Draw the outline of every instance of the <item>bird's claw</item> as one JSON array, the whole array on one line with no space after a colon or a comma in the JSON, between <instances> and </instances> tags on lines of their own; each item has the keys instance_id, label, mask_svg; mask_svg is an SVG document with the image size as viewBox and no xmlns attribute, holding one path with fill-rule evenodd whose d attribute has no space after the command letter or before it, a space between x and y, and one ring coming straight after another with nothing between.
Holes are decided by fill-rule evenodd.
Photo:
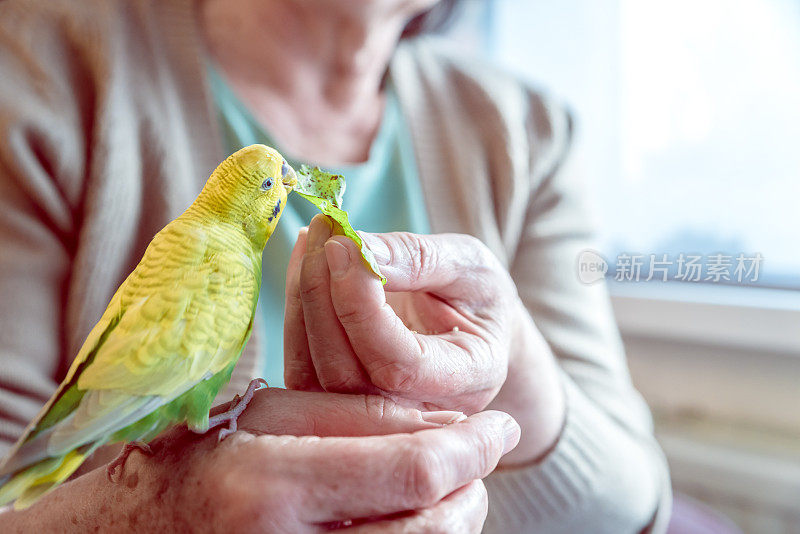
<instances>
[{"instance_id":1,"label":"bird's claw","mask_svg":"<svg viewBox=\"0 0 800 534\"><path fill-rule=\"evenodd\" d=\"M120 453L106 468L106 473L108 480L113 482L113 476L116 472L118 468L124 468L128 458L134 450L138 450L142 453L148 456L152 456L153 454L152 448L146 443L142 441L135 441L126 443Z\"/></svg>"},{"instance_id":2,"label":"bird's claw","mask_svg":"<svg viewBox=\"0 0 800 534\"><path fill-rule=\"evenodd\" d=\"M245 393L242 397L237 394L234 398L230 408L226 411L209 418L209 429L219 426L228 421L228 427L220 429L218 436L218 442L220 442L230 435L236 432L238 428L238 419L248 405L257 389L262 386L269 387L266 381L262 378L252 379Z\"/></svg>"}]
</instances>

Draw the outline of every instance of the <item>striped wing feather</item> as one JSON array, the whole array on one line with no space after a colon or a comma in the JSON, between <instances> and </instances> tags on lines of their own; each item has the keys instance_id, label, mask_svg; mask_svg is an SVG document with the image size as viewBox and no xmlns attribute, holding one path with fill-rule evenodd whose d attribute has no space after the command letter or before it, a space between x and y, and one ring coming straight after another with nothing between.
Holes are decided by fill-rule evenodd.
<instances>
[{"instance_id":1,"label":"striped wing feather","mask_svg":"<svg viewBox=\"0 0 800 534\"><path fill-rule=\"evenodd\" d=\"M201 381L225 369L239 356L249 334L260 283L260 257L254 254L243 236L218 228L207 228L179 218L163 229L149 245L141 262L116 292L101 319L90 333L57 392L40 413L0 469L0 477L50 456L58 456L87 443L105 439L171 401Z\"/></svg>"},{"instance_id":2,"label":"striped wing feather","mask_svg":"<svg viewBox=\"0 0 800 534\"><path fill-rule=\"evenodd\" d=\"M219 241L228 238L229 232L211 233L203 228L172 228L171 224L154 239L140 264L120 289L121 304L125 312L94 358L78 379L78 388L86 390L103 390L112 389L136 395L157 395L173 397L189 383L196 383L209 373L216 374L228 366L241 352L254 310L260 282L260 269L244 243L239 248Z\"/></svg>"}]
</instances>

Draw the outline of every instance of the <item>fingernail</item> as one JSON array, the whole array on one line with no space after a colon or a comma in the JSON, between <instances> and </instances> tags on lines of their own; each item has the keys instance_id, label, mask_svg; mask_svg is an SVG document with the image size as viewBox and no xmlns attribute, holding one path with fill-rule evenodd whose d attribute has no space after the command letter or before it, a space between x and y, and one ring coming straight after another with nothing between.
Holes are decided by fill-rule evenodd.
<instances>
[{"instance_id":1,"label":"fingernail","mask_svg":"<svg viewBox=\"0 0 800 534\"><path fill-rule=\"evenodd\" d=\"M503 455L504 455L511 451L518 443L520 438L521 432L520 426L514 419L509 416L504 425L504 442Z\"/></svg>"},{"instance_id":2,"label":"fingernail","mask_svg":"<svg viewBox=\"0 0 800 534\"><path fill-rule=\"evenodd\" d=\"M332 236L332 228L327 216L317 215L312 220L309 229L307 245L307 251L310 252L322 248L327 240Z\"/></svg>"},{"instance_id":3,"label":"fingernail","mask_svg":"<svg viewBox=\"0 0 800 534\"><path fill-rule=\"evenodd\" d=\"M422 412L421 416L424 421L436 424L446 425L456 423L467 419L466 415L460 412L450 411L434 411L432 412Z\"/></svg>"},{"instance_id":4,"label":"fingernail","mask_svg":"<svg viewBox=\"0 0 800 534\"><path fill-rule=\"evenodd\" d=\"M369 250L373 253L378 264L381 265L388 265L391 259L391 254L389 249L384 240L380 238L370 234L359 232L359 234Z\"/></svg>"},{"instance_id":5,"label":"fingernail","mask_svg":"<svg viewBox=\"0 0 800 534\"><path fill-rule=\"evenodd\" d=\"M332 275L341 277L348 268L351 260L349 250L342 244L334 240L328 240L324 246L325 252L329 269Z\"/></svg>"}]
</instances>

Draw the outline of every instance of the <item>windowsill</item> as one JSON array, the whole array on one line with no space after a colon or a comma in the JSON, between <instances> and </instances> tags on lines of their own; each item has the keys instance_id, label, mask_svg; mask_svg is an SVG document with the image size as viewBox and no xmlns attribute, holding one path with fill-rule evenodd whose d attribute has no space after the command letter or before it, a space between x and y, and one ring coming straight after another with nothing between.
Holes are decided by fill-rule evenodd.
<instances>
[{"instance_id":1,"label":"windowsill","mask_svg":"<svg viewBox=\"0 0 800 534\"><path fill-rule=\"evenodd\" d=\"M620 283L612 281L608 283L614 311L621 331L625 336L656 339L788 354L800 357L800 292L787 290L675 283Z\"/></svg>"},{"instance_id":2,"label":"windowsill","mask_svg":"<svg viewBox=\"0 0 800 534\"><path fill-rule=\"evenodd\" d=\"M800 494L800 454L795 437L761 431L756 432L740 425L722 425L707 421L667 420L658 422L656 435L669 461L672 479L677 489L704 500L711 498L710 504L723 509L733 508L734 518L749 510L783 516L787 522L798 520L797 499Z\"/></svg>"},{"instance_id":3,"label":"windowsill","mask_svg":"<svg viewBox=\"0 0 800 534\"><path fill-rule=\"evenodd\" d=\"M715 423L759 428L800 438L800 413L797 409L797 378L800 372L800 292L746 287L741 288L670 283L652 285L611 283L612 303L624 342L634 384L655 411L679 419L687 417Z\"/></svg>"}]
</instances>

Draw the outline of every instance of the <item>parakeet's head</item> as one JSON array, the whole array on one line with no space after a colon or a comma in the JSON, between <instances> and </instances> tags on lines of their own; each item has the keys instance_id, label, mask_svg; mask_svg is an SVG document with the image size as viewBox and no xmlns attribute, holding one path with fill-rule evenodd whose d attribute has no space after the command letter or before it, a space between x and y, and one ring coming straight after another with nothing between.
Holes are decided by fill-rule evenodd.
<instances>
[{"instance_id":1,"label":"parakeet's head","mask_svg":"<svg viewBox=\"0 0 800 534\"><path fill-rule=\"evenodd\" d=\"M195 203L202 209L208 210L221 217L227 222L241 224L258 245L263 238L264 243L272 232L286 204L287 196L297 182L295 171L275 149L259 144L255 144L239 150L222 162L212 174Z\"/></svg>"}]
</instances>

